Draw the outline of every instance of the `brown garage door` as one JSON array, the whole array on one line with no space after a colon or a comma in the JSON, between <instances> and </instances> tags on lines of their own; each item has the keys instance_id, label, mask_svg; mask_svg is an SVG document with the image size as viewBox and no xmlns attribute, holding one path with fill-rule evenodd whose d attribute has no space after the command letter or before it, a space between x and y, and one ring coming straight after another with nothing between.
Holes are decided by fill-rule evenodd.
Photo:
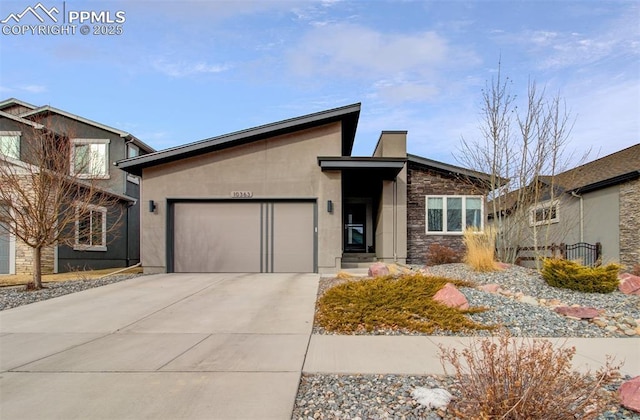
<instances>
[{"instance_id":1,"label":"brown garage door","mask_svg":"<svg viewBox=\"0 0 640 420\"><path fill-rule=\"evenodd\" d=\"M314 272L316 264L315 237L315 203L311 202L196 202L174 203L173 218L173 272Z\"/></svg>"}]
</instances>

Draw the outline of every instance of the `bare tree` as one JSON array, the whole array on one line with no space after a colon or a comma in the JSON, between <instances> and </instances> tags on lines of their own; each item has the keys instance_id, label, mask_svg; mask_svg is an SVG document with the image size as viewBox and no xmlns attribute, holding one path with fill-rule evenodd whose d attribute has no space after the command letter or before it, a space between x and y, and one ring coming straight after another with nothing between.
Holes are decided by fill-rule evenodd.
<instances>
[{"instance_id":1,"label":"bare tree","mask_svg":"<svg viewBox=\"0 0 640 420\"><path fill-rule=\"evenodd\" d=\"M469 140L462 138L458 160L469 168L491 174L485 188L490 191L488 210L498 237L496 242L497 256L501 261L515 263L517 256L517 246L530 241L537 248L541 239L546 244L549 239L549 228L552 218L552 212L542 213L542 224L539 219L530 224L530 211L543 201L554 200L559 187L555 177L566 168L570 158L565 158L565 152L573 122L559 95L548 98L544 89L539 90L535 81L529 80L525 101L522 109L517 106L517 96L511 93L512 80L502 76L499 62L497 75L488 82L482 94L480 131L482 135L481 139Z\"/></svg>"},{"instance_id":2,"label":"bare tree","mask_svg":"<svg viewBox=\"0 0 640 420\"><path fill-rule=\"evenodd\" d=\"M38 123L22 134L21 142L16 144L14 151L0 150L0 217L11 234L33 250L32 287L42 289L42 251L46 248L62 244L72 246L80 250L116 232L122 215L120 197L99 187L96 180L89 177L82 179L75 175L90 173L97 160L90 157L91 150L83 150L72 152L69 132L54 131ZM103 212L97 209L110 209L111 216L108 224Z\"/></svg>"}]
</instances>

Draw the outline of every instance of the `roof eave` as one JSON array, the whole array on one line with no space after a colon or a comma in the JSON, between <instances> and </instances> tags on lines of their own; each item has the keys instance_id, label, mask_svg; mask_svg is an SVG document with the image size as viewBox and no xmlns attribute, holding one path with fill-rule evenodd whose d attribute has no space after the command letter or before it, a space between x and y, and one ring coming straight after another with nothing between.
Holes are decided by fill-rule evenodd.
<instances>
[{"instance_id":1,"label":"roof eave","mask_svg":"<svg viewBox=\"0 0 640 420\"><path fill-rule=\"evenodd\" d=\"M355 136L361 104L357 103L342 107L264 125L223 135L136 157L119 161L115 164L123 170L132 174L140 176L144 168L196 156L201 154L215 151L264 139L307 129L339 121L343 122L342 133L342 152L344 156L350 154Z\"/></svg>"},{"instance_id":2,"label":"roof eave","mask_svg":"<svg viewBox=\"0 0 640 420\"><path fill-rule=\"evenodd\" d=\"M599 181L591 184L569 190L568 192L574 192L578 194L582 194L587 193L619 184L628 181L640 178L640 170L635 170L630 172L623 174L604 180Z\"/></svg>"}]
</instances>

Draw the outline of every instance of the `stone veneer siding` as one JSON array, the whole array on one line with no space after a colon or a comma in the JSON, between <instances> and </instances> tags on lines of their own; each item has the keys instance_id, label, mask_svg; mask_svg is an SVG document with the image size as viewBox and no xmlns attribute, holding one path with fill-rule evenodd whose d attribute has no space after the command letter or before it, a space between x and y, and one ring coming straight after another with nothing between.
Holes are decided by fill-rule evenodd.
<instances>
[{"instance_id":1,"label":"stone veneer siding","mask_svg":"<svg viewBox=\"0 0 640 420\"><path fill-rule=\"evenodd\" d=\"M416 164L409 162L407 185L407 260L408 264L425 264L428 250L430 245L437 244L451 248L462 254L464 247L462 235L426 235L426 195L484 195L482 191L465 179L459 178L454 174L444 174Z\"/></svg>"},{"instance_id":2,"label":"stone veneer siding","mask_svg":"<svg viewBox=\"0 0 640 420\"><path fill-rule=\"evenodd\" d=\"M16 239L16 257L15 268L16 274L32 274L33 270L33 249L25 244L22 240ZM41 266L42 274L51 274L54 270L54 247L42 248L41 255Z\"/></svg>"},{"instance_id":3,"label":"stone veneer siding","mask_svg":"<svg viewBox=\"0 0 640 420\"><path fill-rule=\"evenodd\" d=\"M640 178L620 185L619 207L620 215L619 236L620 262L625 266L627 270L631 270L636 264L640 264Z\"/></svg>"}]
</instances>

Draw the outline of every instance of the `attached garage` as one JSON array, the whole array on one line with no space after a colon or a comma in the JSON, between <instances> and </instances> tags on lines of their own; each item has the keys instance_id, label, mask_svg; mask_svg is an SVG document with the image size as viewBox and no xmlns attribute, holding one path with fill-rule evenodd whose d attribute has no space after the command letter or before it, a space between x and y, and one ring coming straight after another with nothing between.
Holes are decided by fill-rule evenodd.
<instances>
[{"instance_id":1,"label":"attached garage","mask_svg":"<svg viewBox=\"0 0 640 420\"><path fill-rule=\"evenodd\" d=\"M262 273L317 272L317 210L315 201L305 200L296 201L288 200L219 200L213 201L201 200L169 201L168 272L249 272Z\"/></svg>"}]
</instances>

